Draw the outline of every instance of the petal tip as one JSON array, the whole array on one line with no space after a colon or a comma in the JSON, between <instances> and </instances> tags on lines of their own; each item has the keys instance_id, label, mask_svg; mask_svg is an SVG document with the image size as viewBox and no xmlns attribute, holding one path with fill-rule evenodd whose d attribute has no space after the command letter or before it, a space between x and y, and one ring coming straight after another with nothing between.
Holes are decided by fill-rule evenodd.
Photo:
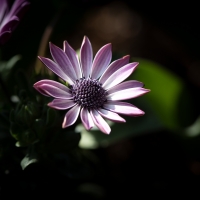
<instances>
[{"instance_id":1,"label":"petal tip","mask_svg":"<svg viewBox=\"0 0 200 200\"><path fill-rule=\"evenodd\" d=\"M49 47L51 51L51 48L53 48L57 46L55 45L51 42L49 42Z\"/></svg>"},{"instance_id":2,"label":"petal tip","mask_svg":"<svg viewBox=\"0 0 200 200\"><path fill-rule=\"evenodd\" d=\"M69 44L66 39L65 41L64 39L63 44L64 46Z\"/></svg>"},{"instance_id":3,"label":"petal tip","mask_svg":"<svg viewBox=\"0 0 200 200\"><path fill-rule=\"evenodd\" d=\"M141 113L137 116L142 116L146 113L145 112L141 110Z\"/></svg>"},{"instance_id":4,"label":"petal tip","mask_svg":"<svg viewBox=\"0 0 200 200\"><path fill-rule=\"evenodd\" d=\"M95 126L91 126L86 128L85 126L85 129L89 131L90 130Z\"/></svg>"},{"instance_id":5,"label":"petal tip","mask_svg":"<svg viewBox=\"0 0 200 200\"><path fill-rule=\"evenodd\" d=\"M47 104L50 108L52 106L52 102L50 102Z\"/></svg>"},{"instance_id":6,"label":"petal tip","mask_svg":"<svg viewBox=\"0 0 200 200\"><path fill-rule=\"evenodd\" d=\"M45 59L45 57L39 56L37 56L40 61L43 61L41 60Z\"/></svg>"},{"instance_id":7,"label":"petal tip","mask_svg":"<svg viewBox=\"0 0 200 200\"><path fill-rule=\"evenodd\" d=\"M33 86L35 89L38 88L39 82L41 81L39 81L35 83L34 82Z\"/></svg>"},{"instance_id":8,"label":"petal tip","mask_svg":"<svg viewBox=\"0 0 200 200\"><path fill-rule=\"evenodd\" d=\"M88 37L86 36L84 36L82 44L86 43L87 41L90 45L90 41Z\"/></svg>"},{"instance_id":9,"label":"petal tip","mask_svg":"<svg viewBox=\"0 0 200 200\"><path fill-rule=\"evenodd\" d=\"M112 43L107 43L109 44L105 45L111 48L112 47Z\"/></svg>"},{"instance_id":10,"label":"petal tip","mask_svg":"<svg viewBox=\"0 0 200 200\"><path fill-rule=\"evenodd\" d=\"M88 38L85 34L83 40L86 40Z\"/></svg>"},{"instance_id":11,"label":"petal tip","mask_svg":"<svg viewBox=\"0 0 200 200\"><path fill-rule=\"evenodd\" d=\"M84 44L87 39L87 36L84 36L83 39L82 44Z\"/></svg>"},{"instance_id":12,"label":"petal tip","mask_svg":"<svg viewBox=\"0 0 200 200\"><path fill-rule=\"evenodd\" d=\"M152 91L149 89L145 89L146 91L146 93L148 93Z\"/></svg>"},{"instance_id":13,"label":"petal tip","mask_svg":"<svg viewBox=\"0 0 200 200\"><path fill-rule=\"evenodd\" d=\"M129 55L123 56L123 59L127 59L128 58L129 60L130 56L131 55Z\"/></svg>"},{"instance_id":14,"label":"petal tip","mask_svg":"<svg viewBox=\"0 0 200 200\"><path fill-rule=\"evenodd\" d=\"M110 130L106 132L103 132L107 135L110 135L111 130Z\"/></svg>"},{"instance_id":15,"label":"petal tip","mask_svg":"<svg viewBox=\"0 0 200 200\"><path fill-rule=\"evenodd\" d=\"M63 129L67 127L66 124L66 118L64 118L64 120L62 124L62 127Z\"/></svg>"}]
</instances>

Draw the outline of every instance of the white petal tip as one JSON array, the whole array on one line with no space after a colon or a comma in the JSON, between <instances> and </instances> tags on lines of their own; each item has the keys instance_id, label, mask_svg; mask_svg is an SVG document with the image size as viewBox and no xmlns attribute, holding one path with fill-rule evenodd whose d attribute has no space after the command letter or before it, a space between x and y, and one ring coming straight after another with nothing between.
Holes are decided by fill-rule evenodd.
<instances>
[{"instance_id":1,"label":"white petal tip","mask_svg":"<svg viewBox=\"0 0 200 200\"><path fill-rule=\"evenodd\" d=\"M109 135L111 131L111 130L108 132L103 132L107 135Z\"/></svg>"},{"instance_id":2,"label":"white petal tip","mask_svg":"<svg viewBox=\"0 0 200 200\"><path fill-rule=\"evenodd\" d=\"M113 44L109 43L104 46L109 46L111 49L112 45Z\"/></svg>"},{"instance_id":3,"label":"white petal tip","mask_svg":"<svg viewBox=\"0 0 200 200\"><path fill-rule=\"evenodd\" d=\"M63 123L62 122L62 127L63 129L67 127L66 124L66 118L65 116Z\"/></svg>"},{"instance_id":4,"label":"white petal tip","mask_svg":"<svg viewBox=\"0 0 200 200\"><path fill-rule=\"evenodd\" d=\"M135 116L142 116L146 113L144 111L140 111L142 112Z\"/></svg>"},{"instance_id":5,"label":"white petal tip","mask_svg":"<svg viewBox=\"0 0 200 200\"><path fill-rule=\"evenodd\" d=\"M85 42L88 38L89 37L85 36L83 38L83 42Z\"/></svg>"},{"instance_id":6,"label":"white petal tip","mask_svg":"<svg viewBox=\"0 0 200 200\"><path fill-rule=\"evenodd\" d=\"M66 127L63 123L62 126L63 129L67 127L67 125Z\"/></svg>"},{"instance_id":7,"label":"white petal tip","mask_svg":"<svg viewBox=\"0 0 200 200\"><path fill-rule=\"evenodd\" d=\"M123 59L128 58L130 58L130 55L125 55L127 56L123 56Z\"/></svg>"},{"instance_id":8,"label":"white petal tip","mask_svg":"<svg viewBox=\"0 0 200 200\"><path fill-rule=\"evenodd\" d=\"M145 115L145 112L143 111L135 113L134 112L130 114L127 114L128 116L133 117L139 117Z\"/></svg>"},{"instance_id":9,"label":"white petal tip","mask_svg":"<svg viewBox=\"0 0 200 200\"><path fill-rule=\"evenodd\" d=\"M139 62L132 62L136 65L134 66L138 66L139 64Z\"/></svg>"},{"instance_id":10,"label":"white petal tip","mask_svg":"<svg viewBox=\"0 0 200 200\"><path fill-rule=\"evenodd\" d=\"M47 104L47 106L52 107L52 102L51 102Z\"/></svg>"}]
</instances>

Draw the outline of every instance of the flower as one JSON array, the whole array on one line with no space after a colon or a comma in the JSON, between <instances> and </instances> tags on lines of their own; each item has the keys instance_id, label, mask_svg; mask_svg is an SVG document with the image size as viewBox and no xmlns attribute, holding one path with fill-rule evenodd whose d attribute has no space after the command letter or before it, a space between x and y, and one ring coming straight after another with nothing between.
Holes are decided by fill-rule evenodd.
<instances>
[{"instance_id":1,"label":"flower","mask_svg":"<svg viewBox=\"0 0 200 200\"><path fill-rule=\"evenodd\" d=\"M54 61L50 60L50 59L38 56L39 59L52 71L69 84L69 86L60 83L52 80L47 80L47 79L39 81L34 84L34 88L44 95L55 98L52 102L48 103L50 107L61 110L69 109L64 118L62 126L64 128L74 124L76 121L80 112L80 117L83 124L86 129L89 130L95 125L104 133L109 134L111 130L104 118L108 119L115 122L125 122L125 120L117 114L122 114L132 116L139 116L144 114L144 112L131 104L120 100L124 100L134 98L142 95L150 91L150 90L143 88L143 83L133 80L123 82L135 69L138 64L137 62L129 63L129 56L126 56L111 63L112 52L111 51L111 44L107 44L99 50L93 60L93 53L91 44L88 38L85 35L80 50L80 59L73 48L69 45L67 41L64 41L64 45L63 50L56 46L50 43L50 51Z\"/></svg>"},{"instance_id":2,"label":"flower","mask_svg":"<svg viewBox=\"0 0 200 200\"><path fill-rule=\"evenodd\" d=\"M15 0L11 8L10 8L8 4L8 0L0 0L0 44L2 44L6 42L10 37L12 32L16 27L21 19L23 15L27 9L30 3L25 0Z\"/></svg>"}]
</instances>

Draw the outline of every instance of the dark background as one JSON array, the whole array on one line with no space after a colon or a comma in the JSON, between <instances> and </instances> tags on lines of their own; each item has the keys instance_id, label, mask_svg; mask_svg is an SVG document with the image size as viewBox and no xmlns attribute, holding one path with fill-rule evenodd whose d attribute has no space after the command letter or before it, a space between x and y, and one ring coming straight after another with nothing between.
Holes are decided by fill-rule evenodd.
<instances>
[{"instance_id":1,"label":"dark background","mask_svg":"<svg viewBox=\"0 0 200 200\"><path fill-rule=\"evenodd\" d=\"M113 46L113 51L117 51L119 55L129 54L134 57L140 57L152 60L161 64L184 80L190 90L194 95L193 102L195 106L194 117L189 120L191 125L199 114L199 100L198 96L200 84L199 76L200 72L200 51L199 8L196 2L188 1L179 3L166 1L153 2L139 1L96 1L90 0L58 1L30 0L31 7L7 44L3 48L2 53L5 60L17 54L22 54L25 68L32 72L43 32L49 24L53 24L53 30L49 40L61 47L63 40L67 40L75 50L79 48L84 35L89 36L95 52L104 44L111 42ZM98 159L97 169L92 178L81 180L89 185L85 184L84 193L87 198L98 199L122 198L124 199L142 197L158 197L162 199L166 196L170 197L175 194L181 197L188 195L192 198L199 194L200 180L200 148L199 137L188 139L181 138L166 128L165 130L152 132L120 141L106 148L101 148L91 151ZM63 176L52 169L31 166L22 172L20 168L2 177L2 191L9 196L10 190L21 193L20 188L24 188L27 194L36 198L40 194L50 196L55 195L66 198L70 187ZM83 197L76 194L74 198ZM46 56L50 53L47 47ZM57 21L53 20L56 15ZM162 85L157 86L162 89Z\"/></svg>"}]
</instances>

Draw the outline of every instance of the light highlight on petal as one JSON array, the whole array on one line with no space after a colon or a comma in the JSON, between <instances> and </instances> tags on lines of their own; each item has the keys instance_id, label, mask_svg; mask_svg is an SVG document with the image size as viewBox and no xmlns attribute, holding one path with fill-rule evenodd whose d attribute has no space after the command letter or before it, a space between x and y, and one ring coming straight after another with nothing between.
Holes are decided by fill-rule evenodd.
<instances>
[{"instance_id":1,"label":"light highlight on petal","mask_svg":"<svg viewBox=\"0 0 200 200\"><path fill-rule=\"evenodd\" d=\"M111 44L106 44L108 45L103 46L97 53L94 59L92 67L91 77L92 79L96 79L100 77L105 70L107 69L109 64L111 60L112 55L111 48Z\"/></svg>"},{"instance_id":2,"label":"light highlight on petal","mask_svg":"<svg viewBox=\"0 0 200 200\"><path fill-rule=\"evenodd\" d=\"M126 122L125 119L124 119L117 114L118 113L111 112L111 111L99 108L98 111L100 115L112 121L117 122Z\"/></svg>"},{"instance_id":3,"label":"light highlight on petal","mask_svg":"<svg viewBox=\"0 0 200 200\"><path fill-rule=\"evenodd\" d=\"M63 47L64 51L68 57L71 63L74 68L74 70L76 74L77 79L80 79L82 76L81 70L77 54L76 53L73 48L69 45L67 41L64 41Z\"/></svg>"},{"instance_id":4,"label":"light highlight on petal","mask_svg":"<svg viewBox=\"0 0 200 200\"><path fill-rule=\"evenodd\" d=\"M129 89L120 90L113 93L107 95L107 100L114 100L112 101L121 100L125 100L133 98L138 97L145 94L149 92L150 90L143 88L127 88Z\"/></svg>"},{"instance_id":5,"label":"light highlight on petal","mask_svg":"<svg viewBox=\"0 0 200 200\"><path fill-rule=\"evenodd\" d=\"M51 43L49 44L50 48L51 54L53 58L65 74L73 80L73 82L79 78L77 77L73 67L68 57L64 51L58 47Z\"/></svg>"},{"instance_id":6,"label":"light highlight on petal","mask_svg":"<svg viewBox=\"0 0 200 200\"><path fill-rule=\"evenodd\" d=\"M50 70L56 74L62 79L69 83L69 84L73 84L73 80L66 75L63 71L58 64L47 58L42 57L38 56L38 57Z\"/></svg>"},{"instance_id":7,"label":"light highlight on petal","mask_svg":"<svg viewBox=\"0 0 200 200\"><path fill-rule=\"evenodd\" d=\"M91 44L88 38L85 36L83 40L82 45L80 51L80 55L81 65L82 69L83 77L88 78L90 74L92 65L93 53Z\"/></svg>"},{"instance_id":8,"label":"light highlight on petal","mask_svg":"<svg viewBox=\"0 0 200 200\"><path fill-rule=\"evenodd\" d=\"M81 106L77 105L75 106L68 111L65 116L64 119L62 126L62 128L65 128L74 124L76 121L78 117L80 111L80 107Z\"/></svg>"},{"instance_id":9,"label":"light highlight on petal","mask_svg":"<svg viewBox=\"0 0 200 200\"><path fill-rule=\"evenodd\" d=\"M105 81L103 85L104 89L106 89L106 90L120 83L128 77L134 70L139 63L133 62L135 63L131 63L124 66L119 69L115 72Z\"/></svg>"},{"instance_id":10,"label":"light highlight on petal","mask_svg":"<svg viewBox=\"0 0 200 200\"><path fill-rule=\"evenodd\" d=\"M102 84L116 71L120 68L127 64L128 64L130 56L126 56L122 58L112 62L108 67L100 78L99 80Z\"/></svg>"},{"instance_id":11,"label":"light highlight on petal","mask_svg":"<svg viewBox=\"0 0 200 200\"><path fill-rule=\"evenodd\" d=\"M92 111L91 109L91 116L95 124L102 132L106 134L110 134L111 129L110 128L106 121L105 121L97 111L93 109Z\"/></svg>"},{"instance_id":12,"label":"light highlight on petal","mask_svg":"<svg viewBox=\"0 0 200 200\"><path fill-rule=\"evenodd\" d=\"M42 80L34 84L34 88L44 95L49 96L51 96L57 98L68 99L72 99L72 96L69 89L65 86L62 84L55 81L47 80Z\"/></svg>"},{"instance_id":13,"label":"light highlight on petal","mask_svg":"<svg viewBox=\"0 0 200 200\"><path fill-rule=\"evenodd\" d=\"M129 103L124 102L110 101L106 103L105 103L103 107L108 110L121 114L132 116L140 116L145 114L144 111L141 110Z\"/></svg>"},{"instance_id":14,"label":"light highlight on petal","mask_svg":"<svg viewBox=\"0 0 200 200\"><path fill-rule=\"evenodd\" d=\"M123 82L107 90L108 94L109 94L122 90L132 88L141 88L145 85L143 83L135 80L129 80L124 82Z\"/></svg>"},{"instance_id":15,"label":"light highlight on petal","mask_svg":"<svg viewBox=\"0 0 200 200\"><path fill-rule=\"evenodd\" d=\"M74 106L75 104L76 103L72 100L64 99L54 99L52 102L48 103L48 106L59 110L65 110L70 108Z\"/></svg>"},{"instance_id":16,"label":"light highlight on petal","mask_svg":"<svg viewBox=\"0 0 200 200\"><path fill-rule=\"evenodd\" d=\"M94 125L90 112L87 110L89 109L83 108L81 110L80 116L83 124L87 131L88 130L89 130L94 127Z\"/></svg>"}]
</instances>

